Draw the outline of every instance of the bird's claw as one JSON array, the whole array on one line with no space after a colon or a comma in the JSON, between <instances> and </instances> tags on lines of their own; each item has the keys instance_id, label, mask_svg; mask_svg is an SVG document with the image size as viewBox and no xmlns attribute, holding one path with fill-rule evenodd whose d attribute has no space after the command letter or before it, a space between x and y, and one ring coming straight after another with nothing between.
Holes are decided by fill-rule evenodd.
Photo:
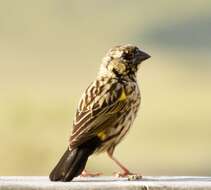
<instances>
[{"instance_id":1,"label":"bird's claw","mask_svg":"<svg viewBox=\"0 0 211 190\"><path fill-rule=\"evenodd\" d=\"M126 176L128 177L128 181L133 181L142 179L142 175L140 174L134 174Z\"/></svg>"},{"instance_id":2,"label":"bird's claw","mask_svg":"<svg viewBox=\"0 0 211 190\"><path fill-rule=\"evenodd\" d=\"M95 172L89 172L85 170L81 173L80 177L96 177L102 175L102 173L98 172L93 173Z\"/></svg>"},{"instance_id":3,"label":"bird's claw","mask_svg":"<svg viewBox=\"0 0 211 190\"><path fill-rule=\"evenodd\" d=\"M128 172L122 172L124 173L118 172L116 172L115 171L114 176L118 178L123 177L127 177L129 181L137 180L142 179L142 175L140 174L136 174Z\"/></svg>"}]
</instances>

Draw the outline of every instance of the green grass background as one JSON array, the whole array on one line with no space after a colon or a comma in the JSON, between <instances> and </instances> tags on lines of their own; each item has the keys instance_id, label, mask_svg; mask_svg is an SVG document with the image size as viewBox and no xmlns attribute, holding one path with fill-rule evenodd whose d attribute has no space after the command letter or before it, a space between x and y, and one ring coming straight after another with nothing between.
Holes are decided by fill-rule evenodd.
<instances>
[{"instance_id":1,"label":"green grass background","mask_svg":"<svg viewBox=\"0 0 211 190\"><path fill-rule=\"evenodd\" d=\"M168 1L164 0L152 1L141 0L125 1L96 1L57 0L33 1L24 0L16 1L0 1L0 149L0 175L48 175L51 170L66 148L77 103L82 92L95 77L104 53L111 47L118 44L131 43L137 45L152 55L152 58L141 65L138 78L142 95L142 105L138 116L129 134L121 144L116 148L115 155L133 171L142 173L146 175L211 175L211 103L210 99L211 95L211 2L207 0L200 1L186 0ZM90 158L87 166L89 170L100 171L108 174L120 170L103 154Z\"/></svg>"}]
</instances>

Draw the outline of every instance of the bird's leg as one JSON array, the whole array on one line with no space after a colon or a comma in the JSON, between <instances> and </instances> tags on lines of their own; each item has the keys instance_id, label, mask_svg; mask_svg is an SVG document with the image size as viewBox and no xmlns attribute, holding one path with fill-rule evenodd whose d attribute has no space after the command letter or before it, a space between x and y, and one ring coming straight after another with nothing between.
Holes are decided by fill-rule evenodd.
<instances>
[{"instance_id":1,"label":"bird's leg","mask_svg":"<svg viewBox=\"0 0 211 190\"><path fill-rule=\"evenodd\" d=\"M102 173L98 172L94 173L92 172L88 172L88 171L84 169L80 175L80 177L94 177L102 175Z\"/></svg>"},{"instance_id":2,"label":"bird's leg","mask_svg":"<svg viewBox=\"0 0 211 190\"><path fill-rule=\"evenodd\" d=\"M127 176L128 175L132 173L124 166L114 157L113 158L113 154L112 156L109 152L107 152L110 159L112 159L123 171L123 173L118 173L119 175L119 177Z\"/></svg>"},{"instance_id":3,"label":"bird's leg","mask_svg":"<svg viewBox=\"0 0 211 190\"><path fill-rule=\"evenodd\" d=\"M140 174L135 174L129 171L129 169L128 169L116 159L113 155L108 152L107 153L109 157L110 158L124 171L122 172L114 173L116 177L128 177L129 180L131 175L133 177L130 179L138 179L142 178L142 175Z\"/></svg>"}]
</instances>

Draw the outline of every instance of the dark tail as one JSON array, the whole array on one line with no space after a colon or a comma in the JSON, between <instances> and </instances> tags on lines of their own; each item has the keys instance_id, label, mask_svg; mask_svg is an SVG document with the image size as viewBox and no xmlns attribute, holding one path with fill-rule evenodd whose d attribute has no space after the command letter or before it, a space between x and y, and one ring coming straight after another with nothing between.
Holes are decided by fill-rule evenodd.
<instances>
[{"instance_id":1,"label":"dark tail","mask_svg":"<svg viewBox=\"0 0 211 190\"><path fill-rule=\"evenodd\" d=\"M100 141L97 137L90 140L76 148L71 150L68 148L58 163L52 171L49 176L50 180L53 181L70 181L75 177L81 174L81 173L84 169L89 156L93 153L100 144Z\"/></svg>"}]
</instances>

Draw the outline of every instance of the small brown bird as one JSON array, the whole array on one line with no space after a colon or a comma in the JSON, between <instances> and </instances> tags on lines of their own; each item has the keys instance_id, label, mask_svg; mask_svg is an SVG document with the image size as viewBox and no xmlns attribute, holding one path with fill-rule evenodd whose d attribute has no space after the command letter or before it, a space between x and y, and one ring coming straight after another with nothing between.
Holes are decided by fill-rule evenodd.
<instances>
[{"instance_id":1,"label":"small brown bird","mask_svg":"<svg viewBox=\"0 0 211 190\"><path fill-rule=\"evenodd\" d=\"M138 47L130 45L123 45L121 46L116 46L109 50L105 57L104 57L97 77L95 81L91 83L82 96L79 103L73 125L73 130L69 142L69 146L68 148L58 163L49 176L50 180L55 181L71 181L74 177L85 174L84 169L89 156L95 153L107 152L108 156L124 171L118 175L125 176L132 173L115 158L113 156L114 148L119 144L130 128L137 114L141 99L136 77L137 70L140 63L151 57L146 53L140 50Z\"/></svg>"}]
</instances>

